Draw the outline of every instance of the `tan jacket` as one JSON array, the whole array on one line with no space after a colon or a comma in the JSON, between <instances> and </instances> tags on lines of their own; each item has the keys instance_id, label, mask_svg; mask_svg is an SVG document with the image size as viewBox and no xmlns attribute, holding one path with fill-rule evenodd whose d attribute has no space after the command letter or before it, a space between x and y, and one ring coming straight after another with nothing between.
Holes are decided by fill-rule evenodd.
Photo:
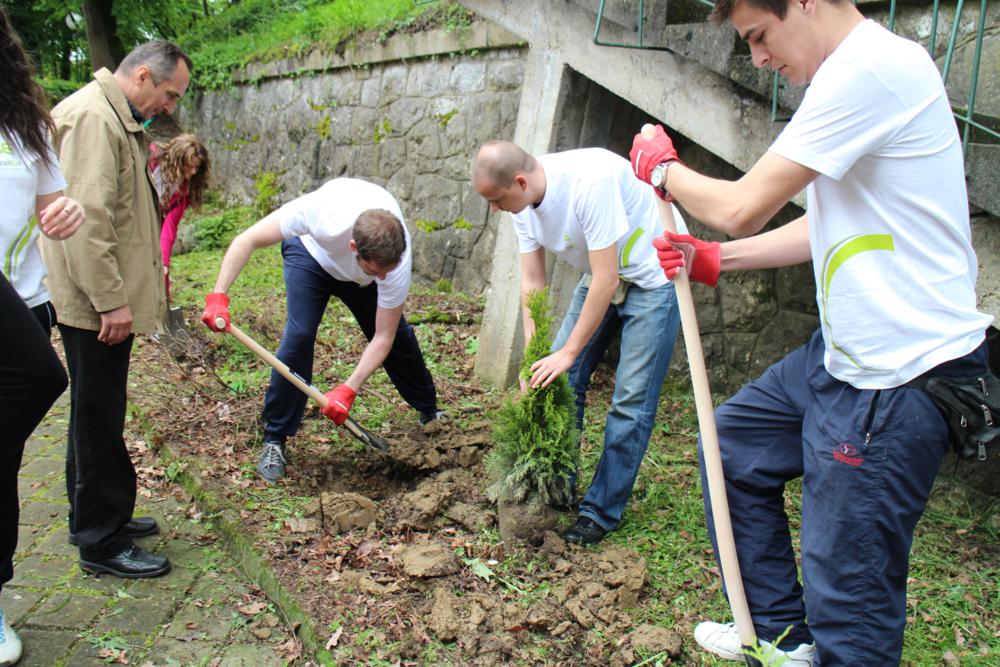
<instances>
[{"instance_id":1,"label":"tan jacket","mask_svg":"<svg viewBox=\"0 0 1000 667\"><path fill-rule=\"evenodd\" d=\"M54 145L67 183L66 194L82 204L87 220L71 238L60 242L42 237L42 252L48 271L48 288L60 322L82 329L100 330L100 314L128 304L133 316L133 333L149 333L160 329L166 314L164 275L159 244L159 217L155 194L147 168L148 140L141 126L132 117L126 97L109 70L102 69L94 74L94 80L56 106L52 113L56 126Z\"/></svg>"}]
</instances>

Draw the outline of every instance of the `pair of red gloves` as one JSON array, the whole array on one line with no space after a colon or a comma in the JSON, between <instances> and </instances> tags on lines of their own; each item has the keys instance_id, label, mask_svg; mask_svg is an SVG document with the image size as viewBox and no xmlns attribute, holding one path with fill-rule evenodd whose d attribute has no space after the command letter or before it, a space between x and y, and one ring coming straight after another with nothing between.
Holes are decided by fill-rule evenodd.
<instances>
[{"instance_id":1,"label":"pair of red gloves","mask_svg":"<svg viewBox=\"0 0 1000 667\"><path fill-rule=\"evenodd\" d=\"M224 332L230 329L229 297L223 292L212 292L207 294L205 300L206 306L200 318L209 329L215 332ZM347 419L351 408L356 397L356 392L346 384L342 384L325 394L328 403L321 409L321 413L338 425L342 425Z\"/></svg>"},{"instance_id":2,"label":"pair of red gloves","mask_svg":"<svg viewBox=\"0 0 1000 667\"><path fill-rule=\"evenodd\" d=\"M664 236L655 238L653 242L660 265L668 279L674 279L681 268L687 266L690 279L715 287L721 270L721 245L716 242L706 242L689 235L665 232ZM635 136L630 154L630 161L635 177L650 184L653 169L659 164L680 162L672 141L661 125L655 125L653 136L647 138L640 133ZM666 195L661 188L653 188L657 196L668 202L673 201L673 197Z\"/></svg>"}]
</instances>

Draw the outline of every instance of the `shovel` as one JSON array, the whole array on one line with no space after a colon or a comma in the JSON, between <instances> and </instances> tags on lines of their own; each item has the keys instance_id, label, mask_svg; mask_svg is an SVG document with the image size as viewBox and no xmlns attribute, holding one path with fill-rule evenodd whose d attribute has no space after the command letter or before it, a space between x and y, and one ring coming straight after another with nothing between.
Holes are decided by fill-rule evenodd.
<instances>
[{"instance_id":1,"label":"shovel","mask_svg":"<svg viewBox=\"0 0 1000 667\"><path fill-rule=\"evenodd\" d=\"M305 381L285 364L236 326L230 323L227 331L264 361L299 389L319 404L321 408L325 408L328 403L327 397L315 387ZM384 454L389 453L389 447L386 441L363 428L348 416L343 425L355 438L364 444ZM217 327L221 329L226 327L225 319L217 318L216 323Z\"/></svg>"},{"instance_id":2,"label":"shovel","mask_svg":"<svg viewBox=\"0 0 1000 667\"><path fill-rule=\"evenodd\" d=\"M760 667L762 662L746 653L758 649L757 639L745 595L732 529L714 412L701 340L686 268L682 268L673 280L681 318L681 322L695 399L711 505L723 577L733 615L748 667ZM657 198L661 220L666 231L677 232L670 203ZM651 138L655 128L647 123L640 131L644 137Z\"/></svg>"}]
</instances>

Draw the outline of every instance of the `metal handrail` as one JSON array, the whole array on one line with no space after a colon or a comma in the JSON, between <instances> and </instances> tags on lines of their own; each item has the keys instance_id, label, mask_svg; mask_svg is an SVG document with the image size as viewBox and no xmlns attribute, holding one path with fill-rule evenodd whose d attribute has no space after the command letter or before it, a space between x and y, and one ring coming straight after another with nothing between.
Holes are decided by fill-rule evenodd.
<instances>
[{"instance_id":1,"label":"metal handrail","mask_svg":"<svg viewBox=\"0 0 1000 667\"><path fill-rule=\"evenodd\" d=\"M610 46L624 48L630 48L650 50L669 50L665 47L645 46L644 44L645 4L644 0L639 0L638 39L638 44L632 44L600 41L599 36L603 18L604 9L606 4L605 0L601 0L598 9L593 37L593 43L602 46Z\"/></svg>"}]
</instances>

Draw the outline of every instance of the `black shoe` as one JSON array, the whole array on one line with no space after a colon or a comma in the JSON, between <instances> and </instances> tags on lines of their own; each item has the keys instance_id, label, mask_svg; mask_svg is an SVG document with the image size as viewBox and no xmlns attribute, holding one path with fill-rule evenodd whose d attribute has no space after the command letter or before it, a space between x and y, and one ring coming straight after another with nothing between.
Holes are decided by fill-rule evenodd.
<instances>
[{"instance_id":1,"label":"black shoe","mask_svg":"<svg viewBox=\"0 0 1000 667\"><path fill-rule=\"evenodd\" d=\"M80 559L79 564L82 570L95 574L106 573L119 577L130 579L155 577L168 573L171 568L171 563L166 557L157 555L132 544L120 553L107 559L91 561Z\"/></svg>"},{"instance_id":2,"label":"black shoe","mask_svg":"<svg viewBox=\"0 0 1000 667\"><path fill-rule=\"evenodd\" d=\"M444 411L438 410L434 410L428 412L420 413L418 419L421 426L425 426L435 421L439 421L444 423L449 421L449 417Z\"/></svg>"},{"instance_id":3,"label":"black shoe","mask_svg":"<svg viewBox=\"0 0 1000 667\"><path fill-rule=\"evenodd\" d=\"M126 523L125 528L126 535L130 538L137 538L157 534L159 530L157 523L152 517L135 517ZM71 532L68 538L69 544L76 546L79 541L77 536Z\"/></svg>"},{"instance_id":4,"label":"black shoe","mask_svg":"<svg viewBox=\"0 0 1000 667\"><path fill-rule=\"evenodd\" d=\"M585 516L581 516L563 533L563 537L566 542L576 544L592 544L601 541L609 531L603 528L600 524Z\"/></svg>"}]
</instances>

